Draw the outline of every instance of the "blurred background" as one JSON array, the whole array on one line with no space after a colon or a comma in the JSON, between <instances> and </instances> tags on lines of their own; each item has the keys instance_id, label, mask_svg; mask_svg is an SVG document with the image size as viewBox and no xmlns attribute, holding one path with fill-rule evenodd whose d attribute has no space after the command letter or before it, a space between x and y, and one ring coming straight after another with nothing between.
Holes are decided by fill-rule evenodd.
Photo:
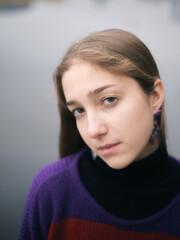
<instances>
[{"instance_id":1,"label":"blurred background","mask_svg":"<svg viewBox=\"0 0 180 240\"><path fill-rule=\"evenodd\" d=\"M58 159L58 142L59 120L55 95L53 91L53 84L52 75L56 66L71 43L85 36L89 33L109 28L119 28L130 31L138 36L150 49L157 62L165 89L166 95L165 103L167 122L167 136L169 152L180 159L180 131L179 127L180 119L180 44L180 0L60 0L49 1L13 0L0 0L0 181L1 187L0 208L0 239L5 240L17 239L25 200L33 178L39 169L44 165Z\"/></svg>"}]
</instances>

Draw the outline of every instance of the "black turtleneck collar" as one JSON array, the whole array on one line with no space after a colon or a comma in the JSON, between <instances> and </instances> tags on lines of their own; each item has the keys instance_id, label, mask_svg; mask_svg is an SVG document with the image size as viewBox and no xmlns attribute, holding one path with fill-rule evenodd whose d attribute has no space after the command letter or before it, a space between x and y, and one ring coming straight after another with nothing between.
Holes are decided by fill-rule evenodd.
<instances>
[{"instance_id":1,"label":"black turtleneck collar","mask_svg":"<svg viewBox=\"0 0 180 240\"><path fill-rule=\"evenodd\" d=\"M135 161L125 168L121 169L114 169L109 166L99 157L98 157L93 161L91 157L89 157L89 159L97 170L99 171L101 175L104 175L109 181L113 181L117 182L118 181L126 183L127 182L132 181L132 183L143 181L144 182L145 180L149 181L155 178L159 178L159 174L166 174L167 166L169 164L167 151L165 145L161 144L157 150L153 153L145 158L137 161Z\"/></svg>"},{"instance_id":2,"label":"black turtleneck collar","mask_svg":"<svg viewBox=\"0 0 180 240\"><path fill-rule=\"evenodd\" d=\"M165 144L164 146L162 143L156 151L144 159L134 162L127 167L123 169L116 170L108 166L102 159L98 157L94 161L90 151L86 152L84 156L80 159L78 167L81 180L89 192L101 206L114 215L122 218L131 219L137 219L146 217L151 215L162 209L164 207L173 199L180 189L180 165L178 163L168 156Z\"/></svg>"}]
</instances>

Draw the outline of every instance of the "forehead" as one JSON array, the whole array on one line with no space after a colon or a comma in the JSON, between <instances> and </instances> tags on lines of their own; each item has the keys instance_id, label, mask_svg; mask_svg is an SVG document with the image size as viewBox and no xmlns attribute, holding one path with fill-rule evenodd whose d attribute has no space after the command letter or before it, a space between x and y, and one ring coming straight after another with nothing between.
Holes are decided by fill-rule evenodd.
<instances>
[{"instance_id":1,"label":"forehead","mask_svg":"<svg viewBox=\"0 0 180 240\"><path fill-rule=\"evenodd\" d=\"M65 97L67 98L74 97L79 97L80 95L87 94L94 91L95 89L100 88L107 85L112 86L110 85L117 87L120 91L120 89L124 91L138 91L142 92L142 91L138 83L133 79L129 77L110 73L99 67L98 66L82 62L84 63L78 63L71 66L69 70L65 72L62 78L62 85Z\"/></svg>"},{"instance_id":2,"label":"forehead","mask_svg":"<svg viewBox=\"0 0 180 240\"><path fill-rule=\"evenodd\" d=\"M78 62L80 63L73 64L69 69L69 70L64 73L62 79L63 84L67 84L65 82L78 82L82 81L82 83L88 79L92 79L91 80L89 83L89 84L93 81L99 80L98 81L98 82L102 80L102 74L104 78L106 76L104 75L109 75L111 74L96 65L84 62ZM110 81L110 78L109 79Z\"/></svg>"},{"instance_id":3,"label":"forehead","mask_svg":"<svg viewBox=\"0 0 180 240\"><path fill-rule=\"evenodd\" d=\"M119 82L116 75L112 74L97 66L89 63L84 62L80 62L80 63L73 64L68 71L67 71L63 74L62 81L63 89L68 87L73 84L74 85L79 84L79 87L85 85L90 88L92 84L94 88L94 83L98 85L96 86L101 86L101 84L106 83L111 84L115 82Z\"/></svg>"}]
</instances>

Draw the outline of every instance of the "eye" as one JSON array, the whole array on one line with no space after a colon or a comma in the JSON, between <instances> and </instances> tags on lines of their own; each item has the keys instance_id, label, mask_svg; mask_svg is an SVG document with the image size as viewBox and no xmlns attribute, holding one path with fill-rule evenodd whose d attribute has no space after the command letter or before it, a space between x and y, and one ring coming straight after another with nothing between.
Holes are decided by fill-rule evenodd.
<instances>
[{"instance_id":1,"label":"eye","mask_svg":"<svg viewBox=\"0 0 180 240\"><path fill-rule=\"evenodd\" d=\"M106 97L106 98L102 100L102 103L107 106L110 106L116 103L117 102L117 98L115 97Z\"/></svg>"},{"instance_id":2,"label":"eye","mask_svg":"<svg viewBox=\"0 0 180 240\"><path fill-rule=\"evenodd\" d=\"M80 116L81 115L84 113L84 109L79 107L80 108L75 108L72 112L73 116L76 117Z\"/></svg>"}]
</instances>

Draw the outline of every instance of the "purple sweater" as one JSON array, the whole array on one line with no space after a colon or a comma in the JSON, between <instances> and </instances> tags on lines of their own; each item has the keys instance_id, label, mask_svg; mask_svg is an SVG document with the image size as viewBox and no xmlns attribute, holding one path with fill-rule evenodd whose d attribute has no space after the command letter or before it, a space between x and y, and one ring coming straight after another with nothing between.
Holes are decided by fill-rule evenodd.
<instances>
[{"instance_id":1,"label":"purple sweater","mask_svg":"<svg viewBox=\"0 0 180 240\"><path fill-rule=\"evenodd\" d=\"M147 218L138 220L128 220L119 218L112 215L102 208L88 192L81 181L78 172L78 162L81 156L87 150L82 150L82 151L52 163L42 168L33 181L25 206L23 219L19 236L19 240L39 240L43 239L52 240L112 240L110 239L117 240L119 239L126 240L180 240L180 193L161 211Z\"/></svg>"}]
</instances>

